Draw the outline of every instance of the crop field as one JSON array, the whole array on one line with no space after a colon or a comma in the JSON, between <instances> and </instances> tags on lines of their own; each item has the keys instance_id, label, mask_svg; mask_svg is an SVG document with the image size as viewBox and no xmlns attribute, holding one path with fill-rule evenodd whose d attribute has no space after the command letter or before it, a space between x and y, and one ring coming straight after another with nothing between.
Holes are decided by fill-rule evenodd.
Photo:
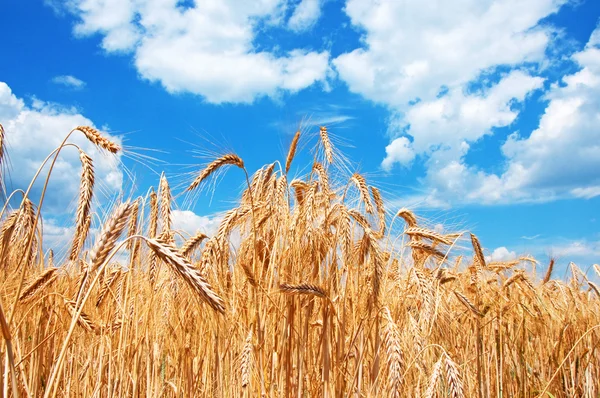
<instances>
[{"instance_id":1,"label":"crop field","mask_svg":"<svg viewBox=\"0 0 600 398\"><path fill-rule=\"evenodd\" d=\"M94 159L80 149L81 171L80 190L64 256L43 243L43 197L32 200L27 187L7 194L0 221L0 319L3 337L0 383L4 396L21 397L562 397L599 397L600 389L600 288L573 262L567 278L553 276L554 262L525 257L508 262L490 262L484 243L468 231L441 232L413 211L386 203L385 195L363 175L345 167L344 156L332 143L325 126L312 135L296 132L286 157L256 170L246 170L243 159L232 153L222 154L194 173L180 192L173 192L165 173L146 195L118 200L100 222L94 206ZM237 203L225 213L215 233L190 236L172 227L172 212L177 194L197 199L201 190L219 189L213 180L223 172L245 185ZM69 136L82 135L109 155L122 149L94 128L79 126ZM304 166L302 177L292 177L290 169L298 149L311 147L314 161ZM53 169L46 168L36 179L51 181ZM60 149L49 156L48 163L61 156ZM595 264L589 272L600 274L600 267ZM2 143L9 131L0 130Z\"/></svg>"}]
</instances>

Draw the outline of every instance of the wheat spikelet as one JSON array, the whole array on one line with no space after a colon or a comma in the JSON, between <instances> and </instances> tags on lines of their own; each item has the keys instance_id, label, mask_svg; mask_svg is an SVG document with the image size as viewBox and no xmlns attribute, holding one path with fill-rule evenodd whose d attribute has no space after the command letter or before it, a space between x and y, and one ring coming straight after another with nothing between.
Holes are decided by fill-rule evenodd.
<instances>
[{"instance_id":1,"label":"wheat spikelet","mask_svg":"<svg viewBox=\"0 0 600 398\"><path fill-rule=\"evenodd\" d=\"M290 145L286 159L285 168L285 173L288 174L290 167L296 152L297 146L300 136L300 131L298 130L295 134Z\"/></svg>"},{"instance_id":2,"label":"wheat spikelet","mask_svg":"<svg viewBox=\"0 0 600 398\"><path fill-rule=\"evenodd\" d=\"M326 196L329 196L330 190L329 179L326 171L324 167L321 163L317 162L316 161L313 165L313 171L318 175L320 182L321 188L323 192Z\"/></svg>"},{"instance_id":3,"label":"wheat spikelet","mask_svg":"<svg viewBox=\"0 0 600 398\"><path fill-rule=\"evenodd\" d=\"M361 200L365 206L365 211L369 214L374 214L374 209L371 200L366 182L363 176L357 173L354 173L351 178L351 180L357 188L359 192Z\"/></svg>"},{"instance_id":4,"label":"wheat spikelet","mask_svg":"<svg viewBox=\"0 0 600 398\"><path fill-rule=\"evenodd\" d=\"M197 232L197 233L186 241L179 251L182 256L188 258L197 247L201 244L203 240L208 238L208 236L201 232Z\"/></svg>"},{"instance_id":5,"label":"wheat spikelet","mask_svg":"<svg viewBox=\"0 0 600 398\"><path fill-rule=\"evenodd\" d=\"M98 294L96 303L96 307L100 307L106 295L116 282L118 281L122 274L121 268L112 268L108 276L104 278L103 283L100 289Z\"/></svg>"},{"instance_id":6,"label":"wheat spikelet","mask_svg":"<svg viewBox=\"0 0 600 398\"><path fill-rule=\"evenodd\" d=\"M255 287L257 286L257 282L252 271L249 266L245 263L241 263L241 267L247 279L251 286Z\"/></svg>"},{"instance_id":7,"label":"wheat spikelet","mask_svg":"<svg viewBox=\"0 0 600 398\"><path fill-rule=\"evenodd\" d=\"M244 168L244 164L241 158L234 154L226 154L217 159L210 163L207 167L203 169L187 188L186 191L191 191L198 187L200 184L216 171L220 168L226 165L234 165L242 169Z\"/></svg>"},{"instance_id":8,"label":"wheat spikelet","mask_svg":"<svg viewBox=\"0 0 600 398\"><path fill-rule=\"evenodd\" d=\"M414 227L407 228L404 232L412 238L414 236L423 238L428 239L434 242L442 243L447 245L451 245L452 241L447 237L440 234L439 233L422 228Z\"/></svg>"},{"instance_id":9,"label":"wheat spikelet","mask_svg":"<svg viewBox=\"0 0 600 398\"><path fill-rule=\"evenodd\" d=\"M80 131L85 135L87 139L98 147L114 154L118 153L122 149L119 145L109 140L100 134L98 130L92 127L88 126L79 126L75 129Z\"/></svg>"},{"instance_id":10,"label":"wheat spikelet","mask_svg":"<svg viewBox=\"0 0 600 398\"><path fill-rule=\"evenodd\" d=\"M279 285L279 290L285 293L294 294L311 295L316 296L320 298L326 298L327 294L323 288L319 286L313 284L307 283L303 283L295 285L283 283Z\"/></svg>"},{"instance_id":11,"label":"wheat spikelet","mask_svg":"<svg viewBox=\"0 0 600 398\"><path fill-rule=\"evenodd\" d=\"M177 252L177 249L172 247L166 243L153 239L146 239L147 244L158 257L171 267L171 269L183 279L198 295L202 299L214 309L219 312L224 313L223 300L213 291L211 286L204 278L196 268L191 265L188 261Z\"/></svg>"},{"instance_id":12,"label":"wheat spikelet","mask_svg":"<svg viewBox=\"0 0 600 398\"><path fill-rule=\"evenodd\" d=\"M458 367L455 362L451 359L449 355L445 353L444 355L445 359L445 363L447 384L452 398L464 398L464 392L462 382L459 374Z\"/></svg>"},{"instance_id":13,"label":"wheat spikelet","mask_svg":"<svg viewBox=\"0 0 600 398\"><path fill-rule=\"evenodd\" d=\"M48 286L53 283L57 276L57 272L58 268L51 267L47 269L41 274L32 282L28 286L24 288L19 298L19 301L24 302L30 301L37 293L41 291Z\"/></svg>"},{"instance_id":14,"label":"wheat spikelet","mask_svg":"<svg viewBox=\"0 0 600 398\"><path fill-rule=\"evenodd\" d=\"M386 215L384 203L383 199L380 192L377 188L372 186L371 191L375 204L378 216L379 226L379 230L376 234L378 238L383 238L385 234L386 230Z\"/></svg>"},{"instance_id":15,"label":"wheat spikelet","mask_svg":"<svg viewBox=\"0 0 600 398\"><path fill-rule=\"evenodd\" d=\"M398 211L397 216L403 218L408 228L412 228L417 227L418 223L416 217L413 212L405 208L403 208Z\"/></svg>"},{"instance_id":16,"label":"wheat spikelet","mask_svg":"<svg viewBox=\"0 0 600 398\"><path fill-rule=\"evenodd\" d=\"M164 173L161 176L159 184L160 206L160 218L162 226L162 232L171 230L171 200L172 200L170 187L168 183L167 179Z\"/></svg>"},{"instance_id":17,"label":"wheat spikelet","mask_svg":"<svg viewBox=\"0 0 600 398\"><path fill-rule=\"evenodd\" d=\"M471 301L467 299L467 297L455 290L454 293L458 299L463 305L477 316L479 317L483 317L484 315Z\"/></svg>"},{"instance_id":18,"label":"wheat spikelet","mask_svg":"<svg viewBox=\"0 0 600 398\"><path fill-rule=\"evenodd\" d=\"M244 345L241 356L241 367L240 365L242 383L241 384L242 388L246 388L250 381L250 377L252 366L252 353L253 349L252 340L253 333L251 327L249 332Z\"/></svg>"},{"instance_id":19,"label":"wheat spikelet","mask_svg":"<svg viewBox=\"0 0 600 398\"><path fill-rule=\"evenodd\" d=\"M132 203L132 209L131 214L129 218L128 230L127 235L128 238L133 236L138 235L138 220L139 212L141 204L139 199ZM132 260L137 256L135 252L137 247L139 247L137 240L131 239L127 244L127 249L130 251Z\"/></svg>"},{"instance_id":20,"label":"wheat spikelet","mask_svg":"<svg viewBox=\"0 0 600 398\"><path fill-rule=\"evenodd\" d=\"M365 216L363 216L363 214L358 211L354 209L348 209L347 211L348 215L352 217L363 229L367 229L371 227L370 226L369 222Z\"/></svg>"},{"instance_id":21,"label":"wheat spikelet","mask_svg":"<svg viewBox=\"0 0 600 398\"><path fill-rule=\"evenodd\" d=\"M509 287L510 285L523 277L523 275L521 272L515 271L511 277L509 278L503 283L502 288L503 290Z\"/></svg>"},{"instance_id":22,"label":"wheat spikelet","mask_svg":"<svg viewBox=\"0 0 600 398\"><path fill-rule=\"evenodd\" d=\"M435 364L429 381L428 387L425 394L425 398L432 398L436 395L437 383L442 371L442 367L444 363L444 353Z\"/></svg>"},{"instance_id":23,"label":"wheat spikelet","mask_svg":"<svg viewBox=\"0 0 600 398\"><path fill-rule=\"evenodd\" d=\"M281 175L277 180L276 190L275 203L275 208L287 215L288 208L287 210L288 203L286 199L287 189L288 185L287 184L287 179L286 175Z\"/></svg>"},{"instance_id":24,"label":"wheat spikelet","mask_svg":"<svg viewBox=\"0 0 600 398\"><path fill-rule=\"evenodd\" d=\"M482 250L480 243L478 239L475 235L471 233L470 235L473 248L475 253L475 257L480 267L486 267L485 257Z\"/></svg>"},{"instance_id":25,"label":"wheat spikelet","mask_svg":"<svg viewBox=\"0 0 600 398\"><path fill-rule=\"evenodd\" d=\"M384 334L384 338L383 339L386 347L386 351L389 371L388 379L390 391L389 396L397 398L401 396L402 376L402 371L404 364L404 359L400 344L401 340L399 331L392 317L388 307L384 307L382 310L382 315L385 321Z\"/></svg>"},{"instance_id":26,"label":"wheat spikelet","mask_svg":"<svg viewBox=\"0 0 600 398\"><path fill-rule=\"evenodd\" d=\"M546 284L550 279L554 268L555 260L554 258L551 258L549 264L548 268L543 279L542 284Z\"/></svg>"},{"instance_id":27,"label":"wheat spikelet","mask_svg":"<svg viewBox=\"0 0 600 398\"><path fill-rule=\"evenodd\" d=\"M333 147L328 135L327 128L323 126L321 127L320 128L320 135L321 141L323 145L325 156L329 164L333 163Z\"/></svg>"},{"instance_id":28,"label":"wheat spikelet","mask_svg":"<svg viewBox=\"0 0 600 398\"><path fill-rule=\"evenodd\" d=\"M427 254L441 259L445 257L445 254L439 250L438 250L432 246L422 241L416 241L412 240L414 241L409 242L408 246L409 246L413 249L420 250Z\"/></svg>"},{"instance_id":29,"label":"wheat spikelet","mask_svg":"<svg viewBox=\"0 0 600 398\"><path fill-rule=\"evenodd\" d=\"M81 310L79 317L77 319L77 324L89 332L93 332L96 328L96 326L89 316ZM76 302L72 300L65 299L64 301L67 309L71 316L75 316L76 312L77 312L76 307Z\"/></svg>"},{"instance_id":30,"label":"wheat spikelet","mask_svg":"<svg viewBox=\"0 0 600 398\"><path fill-rule=\"evenodd\" d=\"M100 236L90 254L90 262L92 271L101 265L107 257L109 253L114 247L118 238L122 233L127 223L128 219L133 207L129 202L125 202L116 207L108 221L104 225Z\"/></svg>"},{"instance_id":31,"label":"wheat spikelet","mask_svg":"<svg viewBox=\"0 0 600 398\"><path fill-rule=\"evenodd\" d=\"M79 255L82 245L86 238L89 230L89 224L86 222L90 212L93 193L93 189L95 181L94 171L92 158L83 151L80 150L79 152L82 169L78 207L76 213L76 223L71 252L69 258L70 261L74 261Z\"/></svg>"}]
</instances>

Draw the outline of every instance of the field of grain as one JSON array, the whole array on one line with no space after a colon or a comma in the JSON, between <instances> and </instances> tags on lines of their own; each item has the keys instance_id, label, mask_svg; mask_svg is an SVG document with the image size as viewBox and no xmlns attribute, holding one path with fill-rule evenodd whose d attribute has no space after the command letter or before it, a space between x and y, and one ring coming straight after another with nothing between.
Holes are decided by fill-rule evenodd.
<instances>
[{"instance_id":1,"label":"field of grain","mask_svg":"<svg viewBox=\"0 0 600 398\"><path fill-rule=\"evenodd\" d=\"M541 264L529 257L502 263L486 262L484 243L467 231L438 233L409 209L391 208L363 175L340 168L341 154L333 146L325 127L311 137L296 133L286 159L268 164L249 176L242 158L230 153L215 159L187 182L192 197L220 172L235 174L246 187L235 207L226 212L215 234L189 236L173 229L171 213L174 204L170 184L164 175L147 195L116 203L102 225L93 220L94 160L80 150L82 173L74 229L65 258L53 258L52 248L42 245L41 205L28 199L28 190L9 193L20 206L2 208L0 247L1 270L0 316L3 338L0 382L4 396L42 397L203 397L598 397L600 374L600 290L574 263L570 265L570 279L553 279L553 262ZM301 180L288 174L300 140L314 149L314 160ZM122 150L91 127L79 127L70 134L82 134L109 154ZM89 233L92 224L101 232Z\"/></svg>"}]
</instances>

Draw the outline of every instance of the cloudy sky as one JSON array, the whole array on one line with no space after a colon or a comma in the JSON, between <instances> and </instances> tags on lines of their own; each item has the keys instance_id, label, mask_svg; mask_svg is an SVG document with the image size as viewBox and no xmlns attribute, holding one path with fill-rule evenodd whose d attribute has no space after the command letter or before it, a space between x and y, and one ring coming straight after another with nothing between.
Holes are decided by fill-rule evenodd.
<instances>
[{"instance_id":1,"label":"cloudy sky","mask_svg":"<svg viewBox=\"0 0 600 398\"><path fill-rule=\"evenodd\" d=\"M504 258L532 252L544 261L551 255L578 262L583 269L600 259L600 3L593 0L387 0L261 0L252 2L235 0L7 0L0 5L4 32L0 41L0 122L6 127L9 144L11 188L25 186L41 161L77 123L94 125L121 141L134 154L121 159L130 171L124 174L116 161L94 153L100 184L107 198L123 186L127 192L143 192L158 181L156 173L165 168L177 187L186 182L178 173L192 171L204 161L195 156L225 149L236 150L252 172L265 163L283 159L298 124L310 134L320 124L328 125L336 144L345 152L354 167L383 189L392 207L407 206L437 223L477 232L491 257ZM242 185L240 176L226 176L212 197L204 195L190 206L183 206L178 214L187 229L214 225L213 215L229 206ZM69 214L77 191L79 168L76 150L62 158L47 208L55 214ZM140 155L158 159L140 161Z\"/></svg>"}]
</instances>

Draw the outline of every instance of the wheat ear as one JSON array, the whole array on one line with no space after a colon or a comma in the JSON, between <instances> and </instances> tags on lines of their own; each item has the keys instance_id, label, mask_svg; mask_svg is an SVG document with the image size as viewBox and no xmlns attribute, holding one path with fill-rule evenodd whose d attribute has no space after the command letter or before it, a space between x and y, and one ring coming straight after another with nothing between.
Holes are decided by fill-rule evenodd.
<instances>
[{"instance_id":1,"label":"wheat ear","mask_svg":"<svg viewBox=\"0 0 600 398\"><path fill-rule=\"evenodd\" d=\"M178 253L177 249L166 243L155 239L145 239L151 250L162 260L171 267L171 269L183 279L199 296L203 300L215 310L224 314L224 308L223 301L212 289L210 285L193 265L186 259Z\"/></svg>"},{"instance_id":2,"label":"wheat ear","mask_svg":"<svg viewBox=\"0 0 600 398\"><path fill-rule=\"evenodd\" d=\"M187 188L186 191L191 191L198 187L200 184L216 171L220 168L226 165L234 165L242 169L244 168L244 163L242 159L238 156L234 154L226 154L217 159L210 163L207 167L203 169Z\"/></svg>"},{"instance_id":3,"label":"wheat ear","mask_svg":"<svg viewBox=\"0 0 600 398\"><path fill-rule=\"evenodd\" d=\"M85 135L87 139L98 147L114 154L118 153L122 149L119 145L103 136L101 134L98 130L90 126L79 126L75 129L80 131Z\"/></svg>"},{"instance_id":4,"label":"wheat ear","mask_svg":"<svg viewBox=\"0 0 600 398\"><path fill-rule=\"evenodd\" d=\"M300 131L298 130L295 134L290 145L286 159L285 168L286 175L289 171L292 162L296 152L297 146L300 136Z\"/></svg>"}]
</instances>

